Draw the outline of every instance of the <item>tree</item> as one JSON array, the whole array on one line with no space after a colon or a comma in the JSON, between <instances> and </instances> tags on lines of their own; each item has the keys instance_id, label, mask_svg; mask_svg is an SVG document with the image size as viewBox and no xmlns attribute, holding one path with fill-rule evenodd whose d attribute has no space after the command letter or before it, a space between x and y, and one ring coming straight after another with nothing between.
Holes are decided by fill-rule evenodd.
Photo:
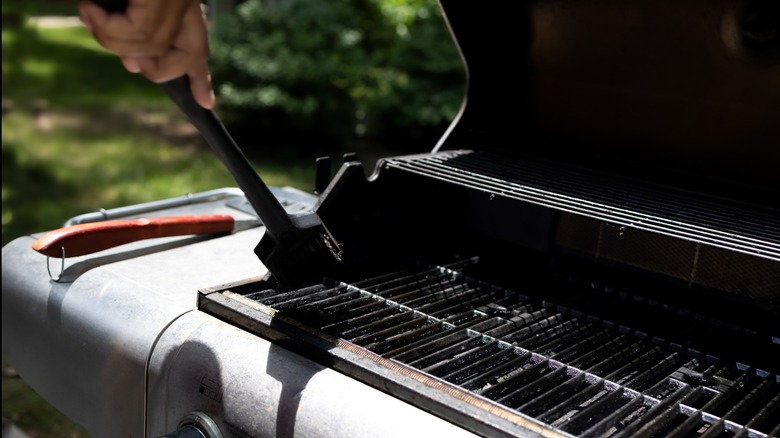
<instances>
[{"instance_id":1,"label":"tree","mask_svg":"<svg viewBox=\"0 0 780 438\"><path fill-rule=\"evenodd\" d=\"M464 82L463 67L436 3L422 0L335 0L324 2L309 0L248 0L238 6L235 15L216 17L211 34L212 67L221 110L231 128L243 133L260 133L264 139L293 149L352 150L378 145L398 149L429 150L457 112L462 99Z\"/></svg>"}]
</instances>

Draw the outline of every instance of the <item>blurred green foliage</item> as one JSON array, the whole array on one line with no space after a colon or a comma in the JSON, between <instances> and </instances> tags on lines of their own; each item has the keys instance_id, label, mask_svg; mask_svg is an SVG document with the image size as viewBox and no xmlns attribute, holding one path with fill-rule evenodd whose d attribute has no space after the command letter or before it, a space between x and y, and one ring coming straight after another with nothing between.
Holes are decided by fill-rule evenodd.
<instances>
[{"instance_id":1,"label":"blurred green foliage","mask_svg":"<svg viewBox=\"0 0 780 438\"><path fill-rule=\"evenodd\" d=\"M132 106L167 103L168 99L158 87L139 75L130 75L125 71L117 57L103 50L82 26L42 28L27 23L16 27L4 27L2 33L2 49L3 97L24 105L38 99L44 99L53 106L66 106L70 108Z\"/></svg>"},{"instance_id":2,"label":"blurred green foliage","mask_svg":"<svg viewBox=\"0 0 780 438\"><path fill-rule=\"evenodd\" d=\"M72 16L76 10L77 0L4 0L0 3L2 7L3 14L19 14L28 17L41 15L56 16Z\"/></svg>"},{"instance_id":3,"label":"blurred green foliage","mask_svg":"<svg viewBox=\"0 0 780 438\"><path fill-rule=\"evenodd\" d=\"M246 0L238 6L234 14L216 16L211 29L212 70L222 112L235 131L251 139L262 133L263 140L286 144L294 150L357 150L379 146L392 149L419 152L430 150L457 113L463 97L465 81L463 66L436 2L432 0L338 0L323 2L300 0Z\"/></svg>"}]
</instances>

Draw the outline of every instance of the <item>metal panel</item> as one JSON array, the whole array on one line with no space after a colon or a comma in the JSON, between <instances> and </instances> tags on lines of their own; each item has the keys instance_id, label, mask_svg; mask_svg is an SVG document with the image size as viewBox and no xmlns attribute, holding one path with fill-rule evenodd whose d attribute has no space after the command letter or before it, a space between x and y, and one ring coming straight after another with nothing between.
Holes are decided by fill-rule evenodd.
<instances>
[{"instance_id":1,"label":"metal panel","mask_svg":"<svg viewBox=\"0 0 780 438\"><path fill-rule=\"evenodd\" d=\"M201 412L210 416L218 426L224 437L445 437L476 437L461 428L340 373L317 364L282 347L199 312L191 312L176 320L159 339L151 359L148 402L149 410L147 436L155 437L174 430L182 417L191 412Z\"/></svg>"}]
</instances>

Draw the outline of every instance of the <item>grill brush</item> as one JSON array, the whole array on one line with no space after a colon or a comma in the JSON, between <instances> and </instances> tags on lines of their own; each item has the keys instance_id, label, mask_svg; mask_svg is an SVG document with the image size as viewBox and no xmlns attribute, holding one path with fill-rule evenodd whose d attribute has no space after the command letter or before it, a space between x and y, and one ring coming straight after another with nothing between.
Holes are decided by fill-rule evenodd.
<instances>
[{"instance_id":1,"label":"grill brush","mask_svg":"<svg viewBox=\"0 0 780 438\"><path fill-rule=\"evenodd\" d=\"M289 215L275 196L254 170L239 147L230 135L214 111L206 109L197 104L190 90L188 76L184 76L161 84L162 88L187 116L231 174L266 227L266 232L255 249L256 254L279 284L286 287L300 286L314 280L318 281L322 274L341 262L341 246L331 234L316 212L311 212Z\"/></svg>"},{"instance_id":2,"label":"grill brush","mask_svg":"<svg viewBox=\"0 0 780 438\"><path fill-rule=\"evenodd\" d=\"M255 249L256 254L279 284L290 287L303 285L313 280L319 281L320 274L341 262L341 246L331 234L315 212L288 215L284 208L268 187L254 170L239 147L230 135L214 111L201 107L192 96L188 77L185 75L161 84L162 88L187 116L228 170L266 227L266 232ZM92 0L109 12L121 12L127 8L127 0Z\"/></svg>"}]
</instances>

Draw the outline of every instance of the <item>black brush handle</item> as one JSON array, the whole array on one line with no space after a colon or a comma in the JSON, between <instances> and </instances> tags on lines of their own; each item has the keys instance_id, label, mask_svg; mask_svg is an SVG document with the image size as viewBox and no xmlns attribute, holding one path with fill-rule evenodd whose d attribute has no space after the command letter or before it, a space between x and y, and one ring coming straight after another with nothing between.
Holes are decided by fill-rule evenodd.
<instances>
[{"instance_id":1,"label":"black brush handle","mask_svg":"<svg viewBox=\"0 0 780 438\"><path fill-rule=\"evenodd\" d=\"M266 227L266 231L276 239L286 232L296 229L282 205L252 167L241 150L230 135L214 111L201 107L195 100L191 92L189 78L185 75L159 85L187 116L231 174Z\"/></svg>"},{"instance_id":2,"label":"black brush handle","mask_svg":"<svg viewBox=\"0 0 780 438\"><path fill-rule=\"evenodd\" d=\"M122 12L126 10L128 5L128 0L92 0L92 2L100 6L108 12L112 13L115 12Z\"/></svg>"}]
</instances>

